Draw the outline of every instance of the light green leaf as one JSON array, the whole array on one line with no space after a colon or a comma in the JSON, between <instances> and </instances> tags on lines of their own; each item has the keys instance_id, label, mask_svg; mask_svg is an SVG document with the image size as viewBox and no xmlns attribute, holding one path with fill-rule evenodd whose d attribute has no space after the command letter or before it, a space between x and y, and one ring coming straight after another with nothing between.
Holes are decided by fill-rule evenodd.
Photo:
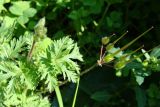
<instances>
[{"instance_id":1,"label":"light green leaf","mask_svg":"<svg viewBox=\"0 0 160 107\"><path fill-rule=\"evenodd\" d=\"M37 13L36 9L32 8L28 8L27 10L24 10L23 15L27 17L32 17Z\"/></svg>"},{"instance_id":2,"label":"light green leaf","mask_svg":"<svg viewBox=\"0 0 160 107\"><path fill-rule=\"evenodd\" d=\"M143 49L142 48L142 52L147 60L150 60L150 55Z\"/></svg>"},{"instance_id":3,"label":"light green leaf","mask_svg":"<svg viewBox=\"0 0 160 107\"><path fill-rule=\"evenodd\" d=\"M79 49L76 43L74 43L74 41L68 37L65 37L61 39L56 41L53 41L53 44L50 45L47 50L46 55L44 54L41 59L41 64L39 70L41 73L43 78L40 79L46 79L46 84L48 84L48 88L51 92L57 83L57 81L56 79L58 75L62 75L63 74L64 79L68 79L68 80L73 82L77 82L78 74L79 76L79 71L80 69L78 64L74 61L72 60L76 60L83 61L82 56L79 52Z\"/></svg>"},{"instance_id":4,"label":"light green leaf","mask_svg":"<svg viewBox=\"0 0 160 107\"><path fill-rule=\"evenodd\" d=\"M144 81L144 77L136 75L135 78L136 76L136 80L139 85L141 85Z\"/></svg>"},{"instance_id":5,"label":"light green leaf","mask_svg":"<svg viewBox=\"0 0 160 107\"><path fill-rule=\"evenodd\" d=\"M28 17L24 16L20 16L20 18L19 16L17 20L19 23L20 24L25 27L24 24L25 24L29 21Z\"/></svg>"},{"instance_id":6,"label":"light green leaf","mask_svg":"<svg viewBox=\"0 0 160 107\"><path fill-rule=\"evenodd\" d=\"M13 5L9 8L9 9L11 13L19 16L23 15L23 12L28 9L30 8L30 1L15 1L17 2L12 2Z\"/></svg>"}]
</instances>

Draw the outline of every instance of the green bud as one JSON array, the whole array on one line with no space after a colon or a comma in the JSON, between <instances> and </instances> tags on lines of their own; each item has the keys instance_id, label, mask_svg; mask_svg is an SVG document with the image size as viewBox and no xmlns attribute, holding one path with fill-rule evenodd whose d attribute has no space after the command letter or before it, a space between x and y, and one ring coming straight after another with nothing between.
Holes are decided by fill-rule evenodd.
<instances>
[{"instance_id":1,"label":"green bud","mask_svg":"<svg viewBox=\"0 0 160 107\"><path fill-rule=\"evenodd\" d=\"M148 61L146 60L145 59L142 63L143 66L146 67L148 66Z\"/></svg>"},{"instance_id":2,"label":"green bud","mask_svg":"<svg viewBox=\"0 0 160 107\"><path fill-rule=\"evenodd\" d=\"M113 48L115 46L113 45L115 44L111 43L107 45L106 48L107 51Z\"/></svg>"},{"instance_id":3,"label":"green bud","mask_svg":"<svg viewBox=\"0 0 160 107\"><path fill-rule=\"evenodd\" d=\"M111 54L107 54L104 58L104 62L107 63L112 62L110 61L114 60L114 56Z\"/></svg>"},{"instance_id":4,"label":"green bud","mask_svg":"<svg viewBox=\"0 0 160 107\"><path fill-rule=\"evenodd\" d=\"M102 40L101 40L103 45L107 45L110 41L110 37L106 37L108 36L104 37L103 36Z\"/></svg>"},{"instance_id":5,"label":"green bud","mask_svg":"<svg viewBox=\"0 0 160 107\"><path fill-rule=\"evenodd\" d=\"M114 67L116 70L120 70L126 66L126 61L122 60L124 61L119 61L115 63Z\"/></svg>"},{"instance_id":6,"label":"green bud","mask_svg":"<svg viewBox=\"0 0 160 107\"><path fill-rule=\"evenodd\" d=\"M119 69L117 72L116 70L116 75L117 77L121 77L122 75L122 73Z\"/></svg>"},{"instance_id":7,"label":"green bud","mask_svg":"<svg viewBox=\"0 0 160 107\"><path fill-rule=\"evenodd\" d=\"M45 26L45 18L41 18L43 19L40 19L36 26L34 28L35 32L35 36L38 36L36 37L34 38L36 39L40 38L41 39L45 38L47 31L46 27Z\"/></svg>"}]
</instances>

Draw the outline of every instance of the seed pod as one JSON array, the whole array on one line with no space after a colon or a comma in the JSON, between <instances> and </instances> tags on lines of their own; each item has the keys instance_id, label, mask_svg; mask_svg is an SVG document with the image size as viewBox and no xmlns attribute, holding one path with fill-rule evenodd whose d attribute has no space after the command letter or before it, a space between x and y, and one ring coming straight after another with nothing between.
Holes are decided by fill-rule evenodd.
<instances>
[{"instance_id":1,"label":"seed pod","mask_svg":"<svg viewBox=\"0 0 160 107\"><path fill-rule=\"evenodd\" d=\"M104 37L103 37L101 41L103 45L107 45L110 41L110 37L106 37L108 36Z\"/></svg>"},{"instance_id":2,"label":"seed pod","mask_svg":"<svg viewBox=\"0 0 160 107\"><path fill-rule=\"evenodd\" d=\"M147 33L152 29L154 28L152 27L150 28L140 35L131 41L120 49L115 52L114 55L118 54L121 50L122 51L127 48L140 38Z\"/></svg>"},{"instance_id":3,"label":"seed pod","mask_svg":"<svg viewBox=\"0 0 160 107\"><path fill-rule=\"evenodd\" d=\"M142 63L143 66L146 67L148 66L148 60L144 60Z\"/></svg>"},{"instance_id":4,"label":"seed pod","mask_svg":"<svg viewBox=\"0 0 160 107\"><path fill-rule=\"evenodd\" d=\"M125 59L123 60L121 60L115 63L114 67L116 70L120 70L126 66L126 62Z\"/></svg>"},{"instance_id":5,"label":"seed pod","mask_svg":"<svg viewBox=\"0 0 160 107\"><path fill-rule=\"evenodd\" d=\"M114 56L111 54L107 54L104 58L104 62L107 63L112 62L110 61L114 60Z\"/></svg>"},{"instance_id":6,"label":"seed pod","mask_svg":"<svg viewBox=\"0 0 160 107\"><path fill-rule=\"evenodd\" d=\"M107 51L113 48L114 46L114 44L112 43L108 44L106 47L106 51Z\"/></svg>"}]
</instances>

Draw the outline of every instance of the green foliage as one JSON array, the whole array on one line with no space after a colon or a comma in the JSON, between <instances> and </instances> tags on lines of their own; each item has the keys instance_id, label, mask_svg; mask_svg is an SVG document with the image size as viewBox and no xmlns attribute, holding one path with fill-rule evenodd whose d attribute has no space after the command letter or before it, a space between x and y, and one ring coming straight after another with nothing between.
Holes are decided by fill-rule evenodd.
<instances>
[{"instance_id":1,"label":"green foliage","mask_svg":"<svg viewBox=\"0 0 160 107\"><path fill-rule=\"evenodd\" d=\"M2 35L1 39L0 56L0 76L1 81L0 83L2 87L1 88L1 105L22 107L33 106L43 107L45 106L49 107L50 105L49 101L48 96L43 96L44 92L53 92L54 90L59 84L58 85L59 80L58 76L62 76L63 75L64 80L66 80L77 83L76 82L79 77L79 70L80 70L79 66L74 60L84 61L82 60L82 56L79 52L79 49L77 45L73 40L68 37L65 37L59 40L55 40L53 41L47 37L37 42L35 42L36 46L33 48L36 48L32 50L30 45L33 45L32 42L34 38L33 37L32 33L25 34L27 35L21 36L18 39L14 38L7 37L8 35L6 37ZM27 52L27 47L31 50L33 51L33 57L29 60L28 61L26 56ZM34 36L38 36L36 31ZM12 33L14 32L9 32Z\"/></svg>"},{"instance_id":2,"label":"green foliage","mask_svg":"<svg viewBox=\"0 0 160 107\"><path fill-rule=\"evenodd\" d=\"M15 1L17 2L12 2L11 1L12 5L9 9L11 13L18 16L17 20L20 24L24 26L24 24L28 22L30 17L33 17L36 13L36 9L30 7L30 1Z\"/></svg>"},{"instance_id":3,"label":"green foliage","mask_svg":"<svg viewBox=\"0 0 160 107\"><path fill-rule=\"evenodd\" d=\"M150 1L148 0L94 0L14 0L0 0L0 54L0 78L1 82L0 93L0 106L16 106L21 107L29 105L30 106L56 106L57 100L61 106L71 107L75 86L72 84L76 83L79 76L89 72L86 76L82 77L80 83L80 87L76 102L72 106L75 104L78 107L94 107L109 106L113 107L117 106L130 107L135 106L144 107L142 106L151 107L160 106L159 102L159 86L158 88L160 65L159 53L160 48L155 46L159 44L160 37L159 22L159 14L160 8L159 6L160 0L155 0ZM144 31L152 25L155 27L152 31L146 34L140 40L134 39L137 34ZM62 87L58 87L67 81L74 82L74 83L65 85ZM95 63L97 63L97 58L100 66L95 68ZM142 51L136 52L143 47L136 48L144 44ZM129 33L126 32L120 36L122 32L129 30ZM79 63L82 59L82 54L84 62L83 63ZM117 34L113 36L107 36L112 34ZM155 47L152 51L148 49ZM81 73L80 69L86 71ZM99 48L103 45L103 50ZM86 77L90 75L90 79ZM77 42L75 44L73 40ZM132 43L133 45L129 47Z\"/></svg>"}]
</instances>

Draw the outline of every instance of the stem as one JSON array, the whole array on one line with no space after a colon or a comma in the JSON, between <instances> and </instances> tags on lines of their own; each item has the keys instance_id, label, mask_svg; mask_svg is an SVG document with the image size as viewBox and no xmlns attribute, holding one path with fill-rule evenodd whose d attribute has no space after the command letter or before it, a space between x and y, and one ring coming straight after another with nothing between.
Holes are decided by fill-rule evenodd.
<instances>
[{"instance_id":1,"label":"stem","mask_svg":"<svg viewBox=\"0 0 160 107\"><path fill-rule=\"evenodd\" d=\"M36 43L34 39L32 45L32 46L29 52L27 57L27 61L30 61L32 56L33 51L35 47L35 43Z\"/></svg>"},{"instance_id":2,"label":"stem","mask_svg":"<svg viewBox=\"0 0 160 107\"><path fill-rule=\"evenodd\" d=\"M112 54L114 55L118 54L121 50L122 51L127 48L131 45L141 37L147 33L154 28L153 27L153 26L140 35L127 44L120 49L118 50L114 53Z\"/></svg>"},{"instance_id":3,"label":"stem","mask_svg":"<svg viewBox=\"0 0 160 107\"><path fill-rule=\"evenodd\" d=\"M105 16L106 15L108 10L110 6L110 4L108 4L100 20L98 24L97 30L98 32L100 28Z\"/></svg>"},{"instance_id":4,"label":"stem","mask_svg":"<svg viewBox=\"0 0 160 107\"><path fill-rule=\"evenodd\" d=\"M97 66L99 65L96 63L92 65L92 66L81 72L80 76L81 76L87 73L93 69ZM66 80L62 82L61 82L59 86L61 86L69 82L70 81Z\"/></svg>"},{"instance_id":5,"label":"stem","mask_svg":"<svg viewBox=\"0 0 160 107\"><path fill-rule=\"evenodd\" d=\"M97 66L97 63L96 63L87 69L81 72L80 76L81 76L87 73L93 69Z\"/></svg>"},{"instance_id":6,"label":"stem","mask_svg":"<svg viewBox=\"0 0 160 107\"><path fill-rule=\"evenodd\" d=\"M55 89L55 91L59 105L59 107L63 107L63 102L61 94L59 87L60 86L56 86Z\"/></svg>"},{"instance_id":7,"label":"stem","mask_svg":"<svg viewBox=\"0 0 160 107\"><path fill-rule=\"evenodd\" d=\"M114 45L123 37L129 32L127 30L125 33L121 35L118 39L113 42L113 46Z\"/></svg>"},{"instance_id":8,"label":"stem","mask_svg":"<svg viewBox=\"0 0 160 107\"><path fill-rule=\"evenodd\" d=\"M75 92L73 101L72 106L73 107L75 107L76 97L77 97L78 89L80 80L80 76L77 81L76 91Z\"/></svg>"}]
</instances>

